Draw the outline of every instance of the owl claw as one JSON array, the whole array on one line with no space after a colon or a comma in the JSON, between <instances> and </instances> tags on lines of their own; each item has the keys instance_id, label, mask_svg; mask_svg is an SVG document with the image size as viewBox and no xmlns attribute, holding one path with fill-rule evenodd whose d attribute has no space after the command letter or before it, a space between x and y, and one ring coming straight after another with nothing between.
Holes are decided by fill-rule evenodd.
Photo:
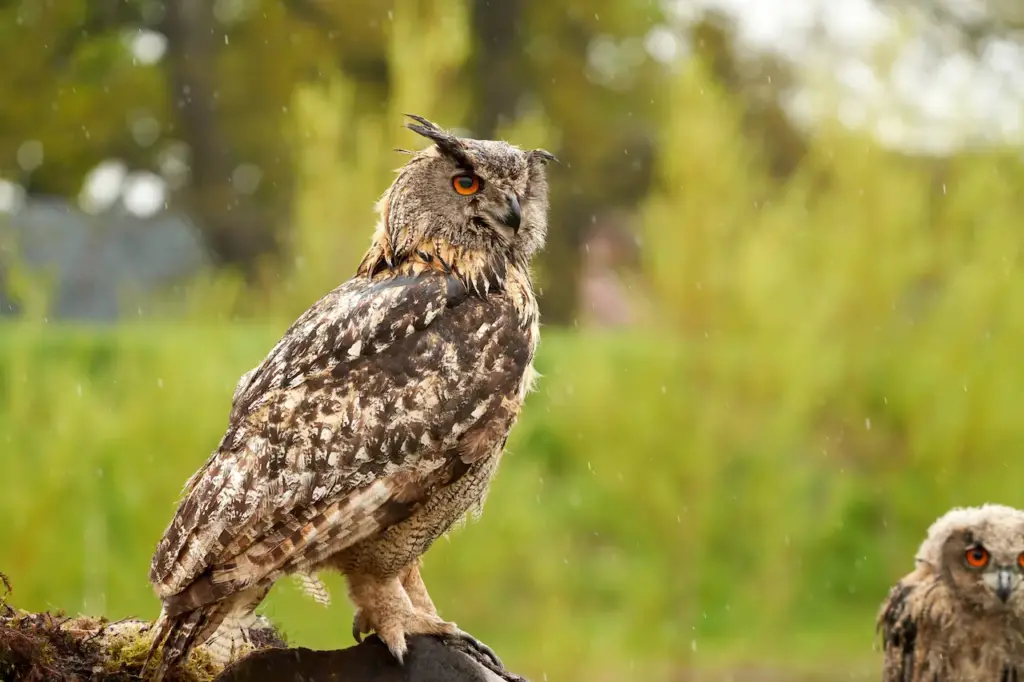
<instances>
[{"instance_id":1,"label":"owl claw","mask_svg":"<svg viewBox=\"0 0 1024 682\"><path fill-rule=\"evenodd\" d=\"M504 665L500 659L491 648L470 634L460 629L456 629L447 639L458 648L482 663L485 663L482 659L486 659L487 667L496 672L505 670Z\"/></svg>"},{"instance_id":2,"label":"owl claw","mask_svg":"<svg viewBox=\"0 0 1024 682\"><path fill-rule=\"evenodd\" d=\"M353 616L352 628L351 630L353 638L357 643L361 643L363 640L363 633L370 633L373 629L366 617L361 609L357 609Z\"/></svg>"},{"instance_id":3,"label":"owl claw","mask_svg":"<svg viewBox=\"0 0 1024 682\"><path fill-rule=\"evenodd\" d=\"M524 678L507 670L502 662L490 647L484 644L474 637L463 631L457 629L455 632L447 636L446 640L452 647L466 655L493 673L506 682L529 682Z\"/></svg>"}]
</instances>

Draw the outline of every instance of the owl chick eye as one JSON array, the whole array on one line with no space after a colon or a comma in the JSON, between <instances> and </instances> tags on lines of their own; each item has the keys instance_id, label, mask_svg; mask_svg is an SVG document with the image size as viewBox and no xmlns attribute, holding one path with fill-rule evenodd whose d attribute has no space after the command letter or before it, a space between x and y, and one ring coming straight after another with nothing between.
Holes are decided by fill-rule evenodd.
<instances>
[{"instance_id":1,"label":"owl chick eye","mask_svg":"<svg viewBox=\"0 0 1024 682\"><path fill-rule=\"evenodd\" d=\"M470 173L463 173L455 176L452 180L453 187L457 193L463 196L469 196L475 194L480 190L482 183L480 179L477 175Z\"/></svg>"},{"instance_id":2,"label":"owl chick eye","mask_svg":"<svg viewBox=\"0 0 1024 682\"><path fill-rule=\"evenodd\" d=\"M969 566L976 568L982 568L986 566L989 560L989 552L982 547L974 547L967 550L965 554L966 561Z\"/></svg>"}]
</instances>

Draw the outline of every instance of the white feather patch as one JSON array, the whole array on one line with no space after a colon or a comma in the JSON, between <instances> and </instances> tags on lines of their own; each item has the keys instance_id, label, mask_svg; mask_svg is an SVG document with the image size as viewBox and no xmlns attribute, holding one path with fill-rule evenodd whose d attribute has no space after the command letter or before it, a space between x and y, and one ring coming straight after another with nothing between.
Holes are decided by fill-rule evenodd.
<instances>
[{"instance_id":1,"label":"white feather patch","mask_svg":"<svg viewBox=\"0 0 1024 682\"><path fill-rule=\"evenodd\" d=\"M330 605L331 601L330 593L325 584L314 575L302 573L296 573L293 576L298 585L304 593L318 603L326 607Z\"/></svg>"}]
</instances>

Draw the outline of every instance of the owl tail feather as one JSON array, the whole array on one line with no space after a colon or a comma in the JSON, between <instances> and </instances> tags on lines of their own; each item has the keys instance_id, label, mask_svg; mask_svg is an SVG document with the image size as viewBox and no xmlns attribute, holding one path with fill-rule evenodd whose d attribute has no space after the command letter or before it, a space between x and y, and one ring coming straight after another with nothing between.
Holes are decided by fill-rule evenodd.
<instances>
[{"instance_id":1,"label":"owl tail feather","mask_svg":"<svg viewBox=\"0 0 1024 682\"><path fill-rule=\"evenodd\" d=\"M141 674L141 679L156 682L162 682L164 676L180 663L186 660L191 650L202 642L202 636L217 626L211 620L218 608L200 608L169 617L164 610L154 625L154 637ZM146 676L154 655L163 644L162 656L158 659L151 678Z\"/></svg>"}]
</instances>

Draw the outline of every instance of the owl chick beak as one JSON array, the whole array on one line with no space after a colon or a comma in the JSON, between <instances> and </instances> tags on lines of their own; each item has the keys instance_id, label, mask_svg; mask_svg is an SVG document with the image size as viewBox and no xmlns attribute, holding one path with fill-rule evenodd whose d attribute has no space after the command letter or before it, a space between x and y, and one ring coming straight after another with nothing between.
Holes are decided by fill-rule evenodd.
<instances>
[{"instance_id":1,"label":"owl chick beak","mask_svg":"<svg viewBox=\"0 0 1024 682\"><path fill-rule=\"evenodd\" d=\"M502 223L513 230L513 232L517 234L521 225L522 216L520 203L515 193L509 192L506 195L508 204L506 213L501 218Z\"/></svg>"},{"instance_id":2,"label":"owl chick beak","mask_svg":"<svg viewBox=\"0 0 1024 682\"><path fill-rule=\"evenodd\" d=\"M985 580L995 593L1002 603L1006 603L1014 591L1017 583L1016 577L1010 569L1006 568L999 568L998 570L985 576Z\"/></svg>"},{"instance_id":3,"label":"owl chick beak","mask_svg":"<svg viewBox=\"0 0 1024 682\"><path fill-rule=\"evenodd\" d=\"M997 582L996 593L1002 602L1007 602L1014 588L1013 577L1010 571L1005 569L1000 569L997 574Z\"/></svg>"}]
</instances>

